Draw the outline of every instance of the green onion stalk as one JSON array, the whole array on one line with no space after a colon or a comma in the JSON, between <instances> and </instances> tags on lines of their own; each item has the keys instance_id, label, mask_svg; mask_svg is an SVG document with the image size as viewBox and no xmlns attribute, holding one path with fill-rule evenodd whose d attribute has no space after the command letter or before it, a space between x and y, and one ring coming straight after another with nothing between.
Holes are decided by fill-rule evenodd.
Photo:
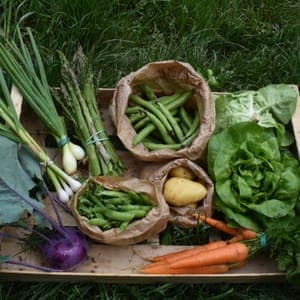
<instances>
[{"instance_id":1,"label":"green onion stalk","mask_svg":"<svg viewBox=\"0 0 300 300\"><path fill-rule=\"evenodd\" d=\"M56 190L59 200L63 202L67 202L73 194L81 187L81 183L66 173L52 161L48 155L34 139L20 121L11 97L7 83L1 69L0 70L0 85L1 89L0 104L0 117L3 121L0 125L0 134L18 143L23 143L30 149L43 165L48 176Z\"/></svg>"},{"instance_id":2,"label":"green onion stalk","mask_svg":"<svg viewBox=\"0 0 300 300\"><path fill-rule=\"evenodd\" d=\"M7 38L1 37L0 46L0 66L20 92L24 99L41 120L55 139L57 143L58 147L62 149L62 165L64 170L70 175L75 173L77 169L77 162L85 157L85 153L82 147L71 142L67 134L67 130L63 121L56 109L49 84L48 83L42 59L30 28L27 31L31 48L31 53L24 42L22 35L19 28L17 28L18 45L13 41L8 40Z\"/></svg>"},{"instance_id":3,"label":"green onion stalk","mask_svg":"<svg viewBox=\"0 0 300 300\"><path fill-rule=\"evenodd\" d=\"M54 93L56 99L64 112L64 116L70 121L75 132L85 149L88 158L89 170L89 174L93 176L104 175L122 175L124 170L124 166L106 132L100 111L97 105L95 85L93 73L86 57L83 53L81 47L75 54L72 65L61 52L60 55L62 67L61 66L62 79L60 93L56 90Z\"/></svg>"}]
</instances>

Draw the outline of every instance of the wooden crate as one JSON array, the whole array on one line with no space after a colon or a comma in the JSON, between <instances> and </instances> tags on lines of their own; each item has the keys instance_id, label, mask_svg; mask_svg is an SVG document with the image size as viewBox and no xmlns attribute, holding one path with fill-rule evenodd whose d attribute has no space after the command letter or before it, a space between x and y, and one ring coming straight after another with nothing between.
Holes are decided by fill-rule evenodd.
<instances>
[{"instance_id":1,"label":"wooden crate","mask_svg":"<svg viewBox=\"0 0 300 300\"><path fill-rule=\"evenodd\" d=\"M90 242L90 247L88 260L74 271L70 272L56 272L52 273L37 271L28 268L5 264L1 265L0 272L0 278L7 280L38 281L61 281L70 282L81 281L113 283L132 283L136 284L161 282L184 283L205 283L228 282L234 283L272 281L281 281L285 279L285 274L278 271L276 267L276 263L263 255L259 255L254 258L245 266L238 269L232 270L225 274L203 275L194 274L172 275L147 275L139 273L139 268L148 262L148 259L154 256L190 247L191 246L169 246L159 245L159 240L156 236L144 244L123 247L104 245ZM21 117L24 124L41 145L47 146L47 132L36 116L24 104ZM107 109L114 91L113 89L99 89L99 104L104 116L104 121L108 134L113 136L115 134L114 127L109 116ZM145 163L136 161L131 154L126 151L119 151L120 155L128 168L128 174L138 175L142 169ZM291 123L296 140L298 155L300 159L300 99L298 98L297 108ZM4 239L1 242L1 255L19 253L20 247L14 240ZM35 264L42 264L41 258L35 253L21 253L16 256L17 259ZM60 209L65 225L76 226L76 223L72 216L66 214ZM58 149L53 148L47 148L48 153L59 161ZM11 228L5 228L6 232L10 232L16 230ZM51 214L55 219L55 214Z\"/></svg>"}]
</instances>

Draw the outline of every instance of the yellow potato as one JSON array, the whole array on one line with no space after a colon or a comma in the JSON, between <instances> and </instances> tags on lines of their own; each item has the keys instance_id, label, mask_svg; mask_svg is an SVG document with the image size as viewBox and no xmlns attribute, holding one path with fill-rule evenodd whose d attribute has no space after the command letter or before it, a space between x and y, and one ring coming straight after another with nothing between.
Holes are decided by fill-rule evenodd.
<instances>
[{"instance_id":1,"label":"yellow potato","mask_svg":"<svg viewBox=\"0 0 300 300\"><path fill-rule=\"evenodd\" d=\"M179 177L188 179L193 180L194 176L193 172L188 169L184 167L179 166L174 168L169 172L169 176L174 177Z\"/></svg>"},{"instance_id":2,"label":"yellow potato","mask_svg":"<svg viewBox=\"0 0 300 300\"><path fill-rule=\"evenodd\" d=\"M174 177L170 177L172 178L167 179L164 185L163 195L164 195L166 202L174 206L185 206L203 200L207 194L207 189L201 183L197 182L184 178Z\"/></svg>"}]
</instances>

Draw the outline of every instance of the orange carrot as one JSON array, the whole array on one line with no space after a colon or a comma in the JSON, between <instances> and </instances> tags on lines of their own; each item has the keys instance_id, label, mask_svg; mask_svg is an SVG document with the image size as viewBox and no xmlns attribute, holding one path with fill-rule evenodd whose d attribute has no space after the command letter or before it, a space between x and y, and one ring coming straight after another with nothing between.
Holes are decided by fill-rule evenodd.
<instances>
[{"instance_id":1,"label":"orange carrot","mask_svg":"<svg viewBox=\"0 0 300 300\"><path fill-rule=\"evenodd\" d=\"M234 236L238 234L239 233L239 229L230 227L225 223L219 220L203 215L198 214L194 214L194 217L203 222L223 232Z\"/></svg>"},{"instance_id":2,"label":"orange carrot","mask_svg":"<svg viewBox=\"0 0 300 300\"><path fill-rule=\"evenodd\" d=\"M244 240L249 240L257 238L257 233L254 231L249 229L245 229L241 228L239 233L229 240L228 243L233 243L238 242Z\"/></svg>"},{"instance_id":3,"label":"orange carrot","mask_svg":"<svg viewBox=\"0 0 300 300\"><path fill-rule=\"evenodd\" d=\"M230 244L226 245L226 246L204 252L178 260L170 264L170 267L175 268L184 268L194 266L194 267L199 266L204 266L222 264L226 264L238 262L248 259L249 249L245 244L241 242L237 242Z\"/></svg>"},{"instance_id":4,"label":"orange carrot","mask_svg":"<svg viewBox=\"0 0 300 300\"><path fill-rule=\"evenodd\" d=\"M182 250L176 252L172 252L164 255L157 256L151 259L153 261L166 261L168 262L175 261L184 257L187 257L201 252L210 250L225 246L227 242L219 240L217 241L211 242L207 244L190 248Z\"/></svg>"},{"instance_id":5,"label":"orange carrot","mask_svg":"<svg viewBox=\"0 0 300 300\"><path fill-rule=\"evenodd\" d=\"M213 265L198 267L190 267L176 268L172 268L167 264L161 263L152 267L144 268L141 271L146 274L222 274L228 271L230 267L226 264Z\"/></svg>"}]
</instances>

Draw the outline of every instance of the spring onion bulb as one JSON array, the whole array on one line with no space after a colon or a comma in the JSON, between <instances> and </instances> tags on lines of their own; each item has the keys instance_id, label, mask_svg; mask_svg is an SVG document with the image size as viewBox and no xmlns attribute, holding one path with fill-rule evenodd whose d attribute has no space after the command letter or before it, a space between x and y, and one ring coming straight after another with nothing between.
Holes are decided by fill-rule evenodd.
<instances>
[{"instance_id":1,"label":"spring onion bulb","mask_svg":"<svg viewBox=\"0 0 300 300\"><path fill-rule=\"evenodd\" d=\"M85 152L83 148L71 142L69 144L69 148L73 155L76 159L77 160L82 160L85 156Z\"/></svg>"},{"instance_id":2,"label":"spring onion bulb","mask_svg":"<svg viewBox=\"0 0 300 300\"><path fill-rule=\"evenodd\" d=\"M12 82L20 92L24 99L48 129L50 133L56 140L59 148L62 148L62 167L70 175L77 171L77 160L81 160L84 156L84 151L81 147L70 142L67 133L65 125L62 119L59 115L56 108L47 79L41 56L38 48L30 29L27 29L31 51L26 46L19 28L17 28L18 45L14 42L2 37L0 45L0 66L7 74L10 78Z\"/></svg>"},{"instance_id":3,"label":"spring onion bulb","mask_svg":"<svg viewBox=\"0 0 300 300\"><path fill-rule=\"evenodd\" d=\"M64 169L68 174L73 175L75 172L76 174L77 166L77 161L71 150L69 146L69 142L62 147L62 163L64 167Z\"/></svg>"}]
</instances>

